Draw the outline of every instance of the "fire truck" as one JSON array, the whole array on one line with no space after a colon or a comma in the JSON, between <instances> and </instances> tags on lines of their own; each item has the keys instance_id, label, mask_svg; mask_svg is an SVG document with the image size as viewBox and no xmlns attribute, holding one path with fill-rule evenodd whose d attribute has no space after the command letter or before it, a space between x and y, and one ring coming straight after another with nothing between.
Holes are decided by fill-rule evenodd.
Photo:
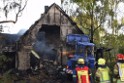
<instances>
[{"instance_id":1,"label":"fire truck","mask_svg":"<svg viewBox=\"0 0 124 83\"><path fill-rule=\"evenodd\" d=\"M85 66L86 64L90 69L94 69L95 67L95 61L94 52L94 48L95 44L90 42L90 40L89 36L82 34L68 34L66 38L66 42L68 46L72 46L74 49L75 50L73 56L67 60L66 69L66 73L71 74L73 73L71 72L75 67L77 63L77 60L80 58L84 58L85 62ZM70 57L69 55L68 57Z\"/></svg>"}]
</instances>

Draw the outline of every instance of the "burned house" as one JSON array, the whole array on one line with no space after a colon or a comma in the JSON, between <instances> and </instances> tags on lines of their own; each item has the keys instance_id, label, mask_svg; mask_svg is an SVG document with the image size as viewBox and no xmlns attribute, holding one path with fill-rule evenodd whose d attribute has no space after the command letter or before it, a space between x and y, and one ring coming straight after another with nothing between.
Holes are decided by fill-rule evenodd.
<instances>
[{"instance_id":1,"label":"burned house","mask_svg":"<svg viewBox=\"0 0 124 83\"><path fill-rule=\"evenodd\" d=\"M53 56L55 53L55 52L59 50L60 47L66 39L66 35L69 34L74 33L83 34L83 33L72 19L56 4L55 3L50 6L51 7L45 6L45 10L44 14L42 14L40 18L29 28L19 40L18 43L18 54L16 63L16 67L20 70L28 70L26 69L30 68L30 55L33 48L39 55L41 52L41 57L48 57L45 55L51 55L50 59L51 58L53 58ZM53 51L54 49L55 51Z\"/></svg>"}]
</instances>

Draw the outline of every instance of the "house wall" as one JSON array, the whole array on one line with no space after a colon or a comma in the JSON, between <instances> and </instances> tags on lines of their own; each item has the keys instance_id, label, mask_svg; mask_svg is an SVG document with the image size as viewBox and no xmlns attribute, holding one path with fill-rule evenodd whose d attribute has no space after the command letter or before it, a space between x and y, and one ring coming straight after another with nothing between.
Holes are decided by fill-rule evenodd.
<instances>
[{"instance_id":1,"label":"house wall","mask_svg":"<svg viewBox=\"0 0 124 83\"><path fill-rule=\"evenodd\" d=\"M43 23L45 25L55 25L60 26L60 38L64 41L66 37L67 34L73 33L74 28L77 28L73 25L72 25L68 18L67 18L62 11L61 13L58 7L55 6L57 5L53 5L49 10L47 13L43 14L39 20L35 22L35 24L31 26L29 30L28 30L26 34L24 34L22 38L20 40L21 44L18 44L20 48L19 47L18 56L18 61L17 61L18 63L17 68L20 70L25 70L30 68L30 57L29 55L32 48L28 49L30 48L23 48L25 47L32 46L34 43L36 39L36 36L39 31L42 27Z\"/></svg>"}]
</instances>

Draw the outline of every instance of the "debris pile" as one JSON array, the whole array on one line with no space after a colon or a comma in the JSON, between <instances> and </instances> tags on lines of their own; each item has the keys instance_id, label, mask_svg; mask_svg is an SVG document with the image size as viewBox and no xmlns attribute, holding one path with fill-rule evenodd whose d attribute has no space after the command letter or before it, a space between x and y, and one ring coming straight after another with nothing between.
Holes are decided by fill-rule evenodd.
<instances>
[{"instance_id":1,"label":"debris pile","mask_svg":"<svg viewBox=\"0 0 124 83\"><path fill-rule=\"evenodd\" d=\"M9 72L6 73L2 76L1 76L0 80L2 80L2 83L72 83L67 81L69 80L65 80L66 77L65 76L61 74L61 68L59 68L56 64L55 66L52 62L48 62L46 61L42 63L44 64L43 65L41 69L33 70L31 70L31 69L24 72L25 71L19 71L14 69L9 71Z\"/></svg>"}]
</instances>

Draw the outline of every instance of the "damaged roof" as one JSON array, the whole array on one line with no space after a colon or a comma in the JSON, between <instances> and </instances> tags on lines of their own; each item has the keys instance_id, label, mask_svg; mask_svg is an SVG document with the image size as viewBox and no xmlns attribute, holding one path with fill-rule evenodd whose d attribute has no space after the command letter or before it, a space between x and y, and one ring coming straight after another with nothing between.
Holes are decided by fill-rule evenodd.
<instances>
[{"instance_id":1,"label":"damaged roof","mask_svg":"<svg viewBox=\"0 0 124 83\"><path fill-rule=\"evenodd\" d=\"M33 28L39 21L43 19L46 13L54 6L65 16L66 16L72 25L76 26L76 30L79 32L83 33L84 34L82 30L77 26L76 22L75 22L62 10L63 9L56 4L54 3L50 6L49 6L46 12L43 12L45 13L41 15L41 18L40 18L36 21L35 22L29 29ZM27 32L25 34L29 32L27 30Z\"/></svg>"},{"instance_id":2,"label":"damaged roof","mask_svg":"<svg viewBox=\"0 0 124 83\"><path fill-rule=\"evenodd\" d=\"M82 30L77 26L76 22L73 21L62 9L63 8L60 8L57 4L53 3L52 5L48 7L48 8L44 13L44 14L42 14L40 18L36 21L35 22L32 26L31 24L31 27L23 34L24 35L19 38L21 39L28 34L29 34L29 31L33 29L34 29L34 28L39 22L40 21L44 18L45 14L48 13L50 9L54 6L66 17L67 17L67 18L71 24L72 25L76 27L74 30L82 34L84 34Z\"/></svg>"}]
</instances>

